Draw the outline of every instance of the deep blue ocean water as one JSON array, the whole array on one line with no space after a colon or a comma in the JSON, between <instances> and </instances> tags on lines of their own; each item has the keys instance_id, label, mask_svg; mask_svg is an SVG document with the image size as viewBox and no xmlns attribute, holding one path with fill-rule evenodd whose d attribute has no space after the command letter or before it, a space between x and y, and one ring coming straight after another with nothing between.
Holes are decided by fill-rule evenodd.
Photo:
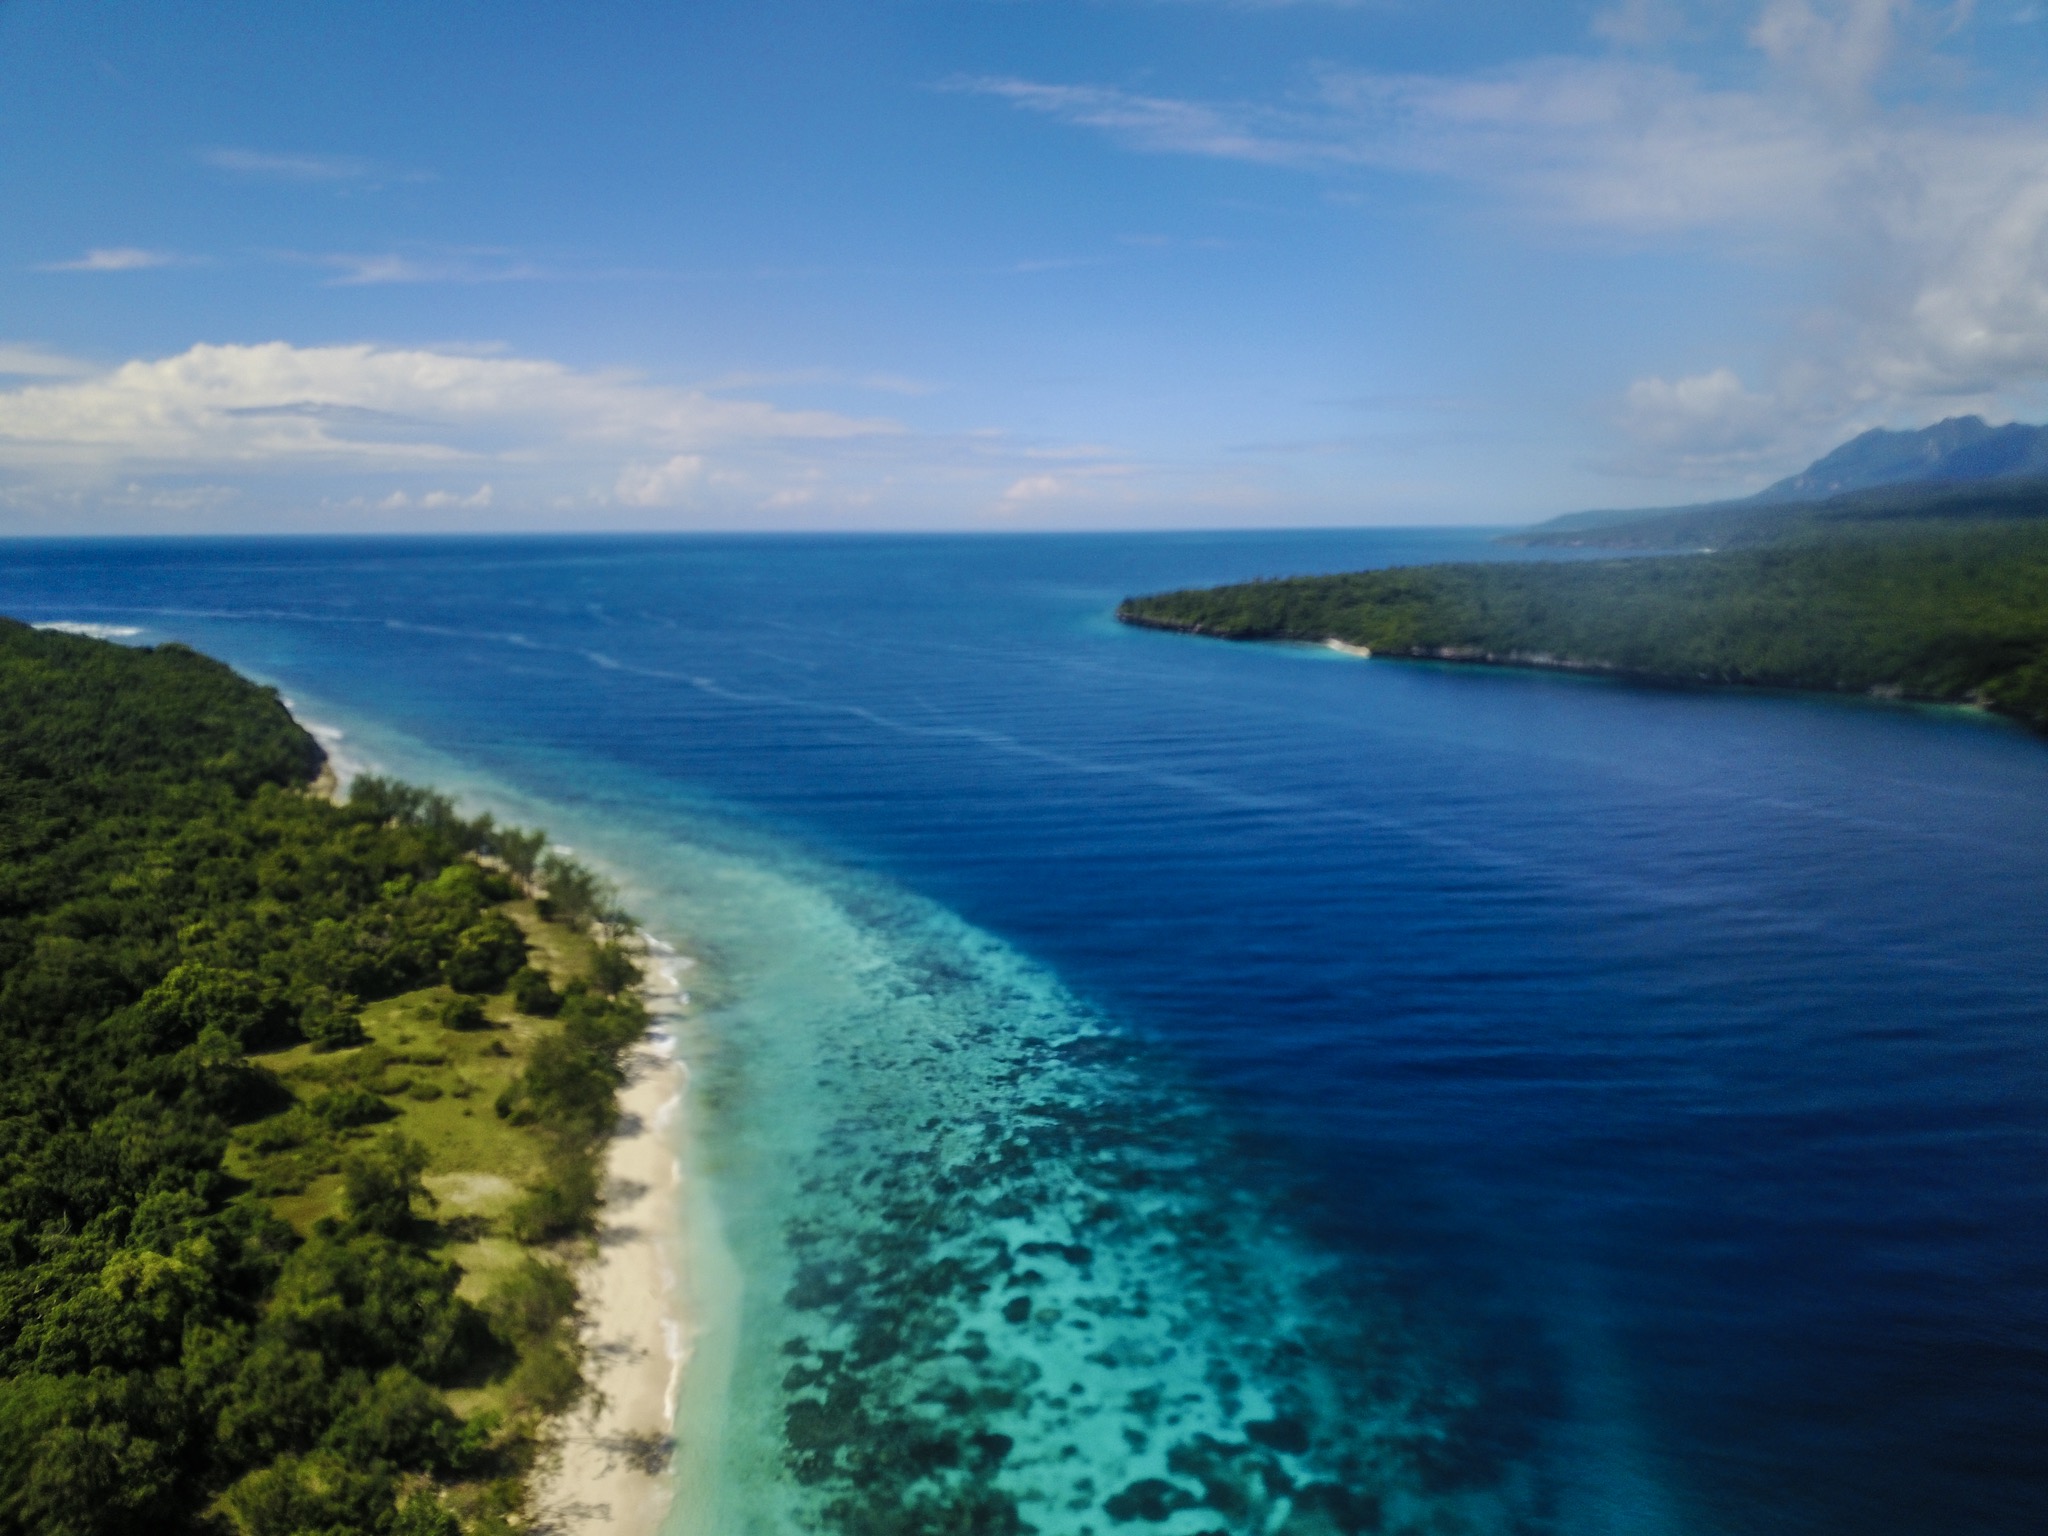
<instances>
[{"instance_id":1,"label":"deep blue ocean water","mask_svg":"<svg viewBox=\"0 0 2048 1536\"><path fill-rule=\"evenodd\" d=\"M186 641L280 687L348 760L439 779L481 803L536 817L619 875L651 927L704 959L704 1158L746 1286L721 1432L682 1528L767 1531L830 1523L822 1462L844 1424L788 1445L791 1360L874 1419L980 1425L955 1461L892 1472L891 1497L995 1486L1041 1531L1552 1530L1591 1533L2039 1533L2048 1515L2048 743L1966 712L1386 661L1127 631L1109 617L1122 594L1264 575L1501 554L1476 533L1363 532L1160 536L34 543L0 545L0 612Z\"/></svg>"}]
</instances>

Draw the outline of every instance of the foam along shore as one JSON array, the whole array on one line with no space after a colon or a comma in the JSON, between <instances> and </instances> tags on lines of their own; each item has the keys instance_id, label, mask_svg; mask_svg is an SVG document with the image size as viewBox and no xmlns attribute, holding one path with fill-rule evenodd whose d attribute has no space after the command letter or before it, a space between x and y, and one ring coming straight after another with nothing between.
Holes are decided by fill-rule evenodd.
<instances>
[{"instance_id":1,"label":"foam along shore","mask_svg":"<svg viewBox=\"0 0 2048 1536\"><path fill-rule=\"evenodd\" d=\"M694 1334L679 1266L684 1189L679 1144L688 1073L676 1050L675 1027L690 1001L679 980L690 961L651 939L643 963L643 997L654 1022L626 1059L627 1080L619 1095L620 1123L607 1150L604 1195L593 1253L577 1270L590 1394L559 1426L556 1456L537 1480L533 1529L568 1536L656 1536L669 1509L677 1395Z\"/></svg>"}]
</instances>

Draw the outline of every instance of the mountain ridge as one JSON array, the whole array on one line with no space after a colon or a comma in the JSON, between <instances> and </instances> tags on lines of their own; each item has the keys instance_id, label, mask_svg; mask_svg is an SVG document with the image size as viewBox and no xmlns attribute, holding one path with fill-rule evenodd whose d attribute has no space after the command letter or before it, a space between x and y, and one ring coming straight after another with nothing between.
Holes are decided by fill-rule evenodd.
<instances>
[{"instance_id":1,"label":"mountain ridge","mask_svg":"<svg viewBox=\"0 0 2048 1536\"><path fill-rule=\"evenodd\" d=\"M1774 483L1745 500L1757 505L1816 500L1849 492L1896 484L1985 481L2048 474L2048 427L2012 422L1995 428L1975 414L1948 418L1920 430L1870 429L1845 442L1798 473Z\"/></svg>"},{"instance_id":2,"label":"mountain ridge","mask_svg":"<svg viewBox=\"0 0 2048 1536\"><path fill-rule=\"evenodd\" d=\"M1504 543L1635 548L1721 547L1780 536L1807 523L1913 518L2048 516L2048 427L2014 422L1995 427L1975 415L1949 418L1914 432L1871 428L1797 472L1748 497L1670 507L1592 511L1561 515L1506 537Z\"/></svg>"}]
</instances>

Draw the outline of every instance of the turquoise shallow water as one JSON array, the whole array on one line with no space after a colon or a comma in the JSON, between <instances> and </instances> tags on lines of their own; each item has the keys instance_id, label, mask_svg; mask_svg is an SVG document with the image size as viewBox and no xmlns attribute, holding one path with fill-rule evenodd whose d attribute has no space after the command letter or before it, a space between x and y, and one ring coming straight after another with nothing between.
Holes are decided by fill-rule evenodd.
<instances>
[{"instance_id":1,"label":"turquoise shallow water","mask_svg":"<svg viewBox=\"0 0 2048 1536\"><path fill-rule=\"evenodd\" d=\"M1379 663L1122 631L1106 617L1117 595L1189 582L1494 552L1474 535L1367 534L1069 539L651 540L10 545L0 566L0 609L187 639L285 687L352 752L534 817L620 874L651 926L703 958L692 1038L701 1161L741 1274L729 1388L682 1426L708 1466L675 1531L1118 1531L2023 1532L2048 1517L2048 1165L2044 1152L2048 751L1995 721L1848 701L1659 691L1575 678Z\"/></svg>"}]
</instances>

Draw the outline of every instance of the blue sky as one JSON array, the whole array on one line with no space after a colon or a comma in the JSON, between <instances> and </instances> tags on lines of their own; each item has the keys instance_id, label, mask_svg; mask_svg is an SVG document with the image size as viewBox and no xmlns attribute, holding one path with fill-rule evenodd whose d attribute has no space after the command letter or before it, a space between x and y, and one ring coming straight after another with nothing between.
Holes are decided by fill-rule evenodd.
<instances>
[{"instance_id":1,"label":"blue sky","mask_svg":"<svg viewBox=\"0 0 2048 1536\"><path fill-rule=\"evenodd\" d=\"M2016 0L1618 0L1565 4L1400 0L867 0L863 3L179 5L0 1L0 532L499 528L1080 528L1520 521L1574 508L1693 500L1753 490L1863 427L2048 410L2048 7Z\"/></svg>"}]
</instances>

